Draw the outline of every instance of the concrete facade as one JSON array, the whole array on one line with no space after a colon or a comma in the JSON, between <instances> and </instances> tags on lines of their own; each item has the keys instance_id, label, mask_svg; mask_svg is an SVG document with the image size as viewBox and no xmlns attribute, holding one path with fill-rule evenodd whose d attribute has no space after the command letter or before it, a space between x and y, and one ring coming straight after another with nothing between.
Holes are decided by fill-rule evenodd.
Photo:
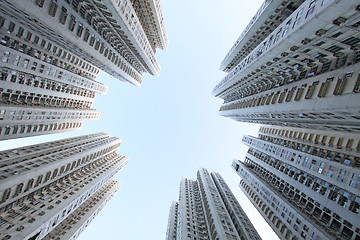
<instances>
[{"instance_id":1,"label":"concrete facade","mask_svg":"<svg viewBox=\"0 0 360 240\"><path fill-rule=\"evenodd\" d=\"M360 158L359 154L360 138L358 134L342 133L335 131L321 131L312 129L266 126L261 126L258 137L244 136L243 141L249 148L244 163L237 160L233 162L233 169L241 176L240 187L269 224L281 239L359 239L360 185Z\"/></svg>"},{"instance_id":2,"label":"concrete facade","mask_svg":"<svg viewBox=\"0 0 360 240\"><path fill-rule=\"evenodd\" d=\"M0 152L1 163L0 190L0 239L40 239L45 238L50 239L54 232L60 232L58 236L65 235L75 239L119 187L117 182L108 182L115 174L127 165L127 158L117 154L115 150L119 148L121 140L104 133L99 133L56 141L44 143ZM62 227L56 227L62 223Z\"/></svg>"},{"instance_id":3,"label":"concrete facade","mask_svg":"<svg viewBox=\"0 0 360 240\"><path fill-rule=\"evenodd\" d=\"M266 1L262 7L222 63L221 69L228 71L228 75L214 88L213 95L225 100L220 110L220 115L239 121L286 126L301 127L354 132L360 133L360 99L359 94L360 75L358 69L360 58L360 36L358 30L360 15L359 6L353 1L336 1L328 0L320 1L309 0L305 1Z\"/></svg>"},{"instance_id":4,"label":"concrete facade","mask_svg":"<svg viewBox=\"0 0 360 240\"><path fill-rule=\"evenodd\" d=\"M360 97L359 93L360 79L360 37L359 33L360 19L360 6L356 1L336 0L312 0L298 1L276 0L265 1L220 65L220 69L229 73L214 89L212 94L224 100L219 114L239 121L266 124L261 126L258 137L245 136L242 141L250 148L244 161L235 160L232 167L241 176L240 187L271 227L281 239L359 239L360 220L359 215L360 193L359 189L360 169Z\"/></svg>"},{"instance_id":5,"label":"concrete facade","mask_svg":"<svg viewBox=\"0 0 360 240\"><path fill-rule=\"evenodd\" d=\"M57 240L66 239L73 240L77 238L88 225L96 216L106 205L112 198L120 188L120 183L115 180L111 179L79 207L73 212L68 216L48 234L42 239L47 240Z\"/></svg>"},{"instance_id":6,"label":"concrete facade","mask_svg":"<svg viewBox=\"0 0 360 240\"><path fill-rule=\"evenodd\" d=\"M91 108L96 93L106 93L107 87L95 81L100 70L72 53L66 51L49 36L44 34L27 22L18 17L14 9L9 10L5 7L0 10L2 14L0 18L0 54L1 58L0 77L0 140L19 138L81 129L82 121L99 119L100 112Z\"/></svg>"},{"instance_id":7,"label":"concrete facade","mask_svg":"<svg viewBox=\"0 0 360 240\"><path fill-rule=\"evenodd\" d=\"M168 220L168 224L166 236L166 240L176 240L177 225L178 207L178 203L174 201L173 201L171 205Z\"/></svg>"},{"instance_id":8,"label":"concrete facade","mask_svg":"<svg viewBox=\"0 0 360 240\"><path fill-rule=\"evenodd\" d=\"M173 202L171 207L169 216L168 229L166 239L248 239L261 239L255 229L232 193L221 176L217 173L211 173L204 169L200 169L197 174L197 181L193 181L185 178L181 181L180 188L179 199L179 203Z\"/></svg>"},{"instance_id":9,"label":"concrete facade","mask_svg":"<svg viewBox=\"0 0 360 240\"><path fill-rule=\"evenodd\" d=\"M153 75L159 75L160 67L155 57L156 49L167 49L168 41L160 0L147 1L107 0L101 1L85 0L81 1L75 0L60 1L44 0L20 1L22 0L0 2L0 125L0 140L10 139L40 135L80 129L84 120L97 119L101 113L91 108L96 93L106 94L107 87L96 81L100 69L120 80L140 86L144 71Z\"/></svg>"},{"instance_id":10,"label":"concrete facade","mask_svg":"<svg viewBox=\"0 0 360 240\"><path fill-rule=\"evenodd\" d=\"M166 49L168 42L160 0L144 1L108 0L97 1L91 0L71 0L65 1L37 0L24 2L19 0L17 1L3 1L2 7L33 27L60 45L62 49L72 53L118 79L140 86L145 71L153 75L158 75L160 71L160 66L155 57L156 48Z\"/></svg>"}]
</instances>

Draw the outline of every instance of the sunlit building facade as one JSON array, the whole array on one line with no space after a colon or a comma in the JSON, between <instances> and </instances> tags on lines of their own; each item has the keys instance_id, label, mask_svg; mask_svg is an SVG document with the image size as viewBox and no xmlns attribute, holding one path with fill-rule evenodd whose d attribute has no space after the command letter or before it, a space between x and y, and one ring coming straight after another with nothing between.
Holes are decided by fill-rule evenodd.
<instances>
[{"instance_id":1,"label":"sunlit building facade","mask_svg":"<svg viewBox=\"0 0 360 240\"><path fill-rule=\"evenodd\" d=\"M360 57L360 6L356 1L314 0L299 1L291 0L274 0L265 2L227 55L221 65L221 69L229 73L214 89L212 94L224 100L220 110L220 115L239 121L284 126L313 128L321 130L334 130L360 133L360 97L359 93L360 79L359 65Z\"/></svg>"},{"instance_id":2,"label":"sunlit building facade","mask_svg":"<svg viewBox=\"0 0 360 240\"><path fill-rule=\"evenodd\" d=\"M0 140L48 134L80 129L84 120L94 120L99 118L100 112L91 108L96 93L106 93L107 87L95 81L99 71L96 67L80 58L72 52L68 52L54 40L55 32L44 34L31 24L30 20L25 21L18 17L15 11L1 7L0 26L0 54L1 58L0 67ZM2 1L0 6L6 3Z\"/></svg>"},{"instance_id":3,"label":"sunlit building facade","mask_svg":"<svg viewBox=\"0 0 360 240\"><path fill-rule=\"evenodd\" d=\"M195 181L183 178L180 185L179 202L173 202L170 210L166 240L179 239L240 239L261 239L240 205L223 179L218 173L211 173L205 169L200 169L197 174L197 180Z\"/></svg>"},{"instance_id":4,"label":"sunlit building facade","mask_svg":"<svg viewBox=\"0 0 360 240\"><path fill-rule=\"evenodd\" d=\"M127 164L127 158L117 154L116 152L120 145L121 140L115 137L111 137L104 132L88 135L13 149L0 152L0 175L0 239L75 239L103 207L119 188L119 183L110 179Z\"/></svg>"},{"instance_id":5,"label":"sunlit building facade","mask_svg":"<svg viewBox=\"0 0 360 240\"><path fill-rule=\"evenodd\" d=\"M267 125L261 126L258 137L248 136L243 137L243 143L247 145L249 149L244 161L235 160L232 166L241 178L239 186L253 204L276 233L280 239L349 239L353 240L360 239L360 183L360 139L359 134L349 133L340 133L336 131L324 131L313 129L286 127L281 127Z\"/></svg>"},{"instance_id":6,"label":"sunlit building facade","mask_svg":"<svg viewBox=\"0 0 360 240\"><path fill-rule=\"evenodd\" d=\"M360 197L359 185L360 175L360 144L359 140L360 124L360 99L359 95L360 77L359 67L360 55L360 5L354 1L313 0L297 1L274 0L265 1L223 61L220 68L229 73L213 90L214 95L225 100L220 109L220 114L238 121L266 124L261 127L258 137L246 136L242 141L250 148L244 161L233 161L233 168L241 176L240 187L271 227L281 239L360 239L359 211Z\"/></svg>"},{"instance_id":7,"label":"sunlit building facade","mask_svg":"<svg viewBox=\"0 0 360 240\"><path fill-rule=\"evenodd\" d=\"M0 2L0 109L0 140L40 135L80 129L84 120L97 119L101 113L91 108L96 93L106 94L107 87L96 81L100 69L104 71L118 79L140 86L144 71L154 75L159 75L160 67L155 57L156 49L167 49L168 41L160 0L146 1L139 0L127 1L109 1L75 0L59 1L45 0L23 1L5 1Z\"/></svg>"},{"instance_id":8,"label":"sunlit building facade","mask_svg":"<svg viewBox=\"0 0 360 240\"><path fill-rule=\"evenodd\" d=\"M73 212L68 216L49 233L42 239L47 240L56 240L67 239L72 240L77 239L82 232L106 205L118 191L120 187L120 182L110 179L109 181Z\"/></svg>"},{"instance_id":9,"label":"sunlit building facade","mask_svg":"<svg viewBox=\"0 0 360 240\"><path fill-rule=\"evenodd\" d=\"M155 56L157 48L166 49L168 44L166 29L160 1L156 0L145 1L141 0L104 0L100 1L94 0L71 0L61 1L43 0L25 1L18 0L14 1L2 1L1 7L20 20L25 22L60 45L59 50L72 53L84 61L88 62L118 79L140 86L144 72L159 76L160 66Z\"/></svg>"}]
</instances>

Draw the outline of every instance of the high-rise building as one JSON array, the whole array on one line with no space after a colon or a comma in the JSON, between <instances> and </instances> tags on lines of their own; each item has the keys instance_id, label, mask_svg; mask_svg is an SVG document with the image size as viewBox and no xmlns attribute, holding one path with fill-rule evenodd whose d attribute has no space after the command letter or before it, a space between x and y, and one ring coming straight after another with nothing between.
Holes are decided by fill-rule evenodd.
<instances>
[{"instance_id":1,"label":"high-rise building","mask_svg":"<svg viewBox=\"0 0 360 240\"><path fill-rule=\"evenodd\" d=\"M54 1L50 0L37 0L25 2L21 0L11 1L6 0L1 3L2 9L24 22L59 45L56 54L60 51L72 54L84 61L88 62L120 80L140 86L144 71L157 76L160 71L160 66L155 56L156 48L166 49L168 44L167 35L160 0L79 0ZM61 54L56 59L60 58Z\"/></svg>"},{"instance_id":2,"label":"high-rise building","mask_svg":"<svg viewBox=\"0 0 360 240\"><path fill-rule=\"evenodd\" d=\"M204 169L200 169L197 173L197 180L193 181L186 178L182 179L180 186L179 203L173 202L170 211L166 239L170 240L177 239L257 239L261 239L240 205L223 179L218 173L211 173Z\"/></svg>"},{"instance_id":3,"label":"high-rise building","mask_svg":"<svg viewBox=\"0 0 360 240\"><path fill-rule=\"evenodd\" d=\"M96 216L103 208L112 198L120 188L120 184L117 180L110 179L106 184L95 193L87 200L73 212L63 221L58 225L49 233L42 239L47 240L56 240L67 239L72 240L77 238L81 233Z\"/></svg>"},{"instance_id":4,"label":"high-rise building","mask_svg":"<svg viewBox=\"0 0 360 240\"><path fill-rule=\"evenodd\" d=\"M18 17L19 13L6 8L5 1L0 1L0 54L1 58L0 73L0 140L62 132L79 129L84 120L99 118L100 113L91 108L96 93L106 93L107 87L95 81L99 69L81 59L72 52L67 52L54 40L56 36L55 32L41 33L36 26L32 26L30 20Z\"/></svg>"},{"instance_id":5,"label":"high-rise building","mask_svg":"<svg viewBox=\"0 0 360 240\"><path fill-rule=\"evenodd\" d=\"M268 223L281 239L348 239L354 240L360 239L360 154L360 134L348 133L340 133L336 131L324 131L312 129L272 126L268 125L261 127L257 138L250 136L244 136L243 141L249 148L244 162L234 160L233 167L241 178L239 186Z\"/></svg>"},{"instance_id":6,"label":"high-rise building","mask_svg":"<svg viewBox=\"0 0 360 240\"><path fill-rule=\"evenodd\" d=\"M127 165L127 158L116 153L120 145L121 140L115 137L111 137L105 133L87 135L13 149L0 152L0 235L0 239L66 239L76 238L79 234L96 215L119 188L119 184L110 178Z\"/></svg>"},{"instance_id":7,"label":"high-rise building","mask_svg":"<svg viewBox=\"0 0 360 240\"><path fill-rule=\"evenodd\" d=\"M178 209L178 202L173 201L171 205L169 214L167 231L166 236L166 240L176 240L177 225Z\"/></svg>"},{"instance_id":8,"label":"high-rise building","mask_svg":"<svg viewBox=\"0 0 360 240\"><path fill-rule=\"evenodd\" d=\"M6 1L0 2L0 109L0 140L40 135L74 130L80 128L84 120L99 119L100 112L91 108L96 93L106 93L107 87L95 81L100 69L119 79L140 86L144 71L158 76L160 67L155 57L156 48L166 49L168 42L160 1L126 0L110 1L74 0L60 1L44 0L24 1L20 0L12 1Z\"/></svg>"},{"instance_id":9,"label":"high-rise building","mask_svg":"<svg viewBox=\"0 0 360 240\"><path fill-rule=\"evenodd\" d=\"M240 187L276 233L282 239L360 239L360 219L359 215L360 199L360 144L359 140L360 124L360 36L359 32L360 20L360 5L355 1L337 0L266 0L220 65L221 69L229 73L214 89L212 94L225 100L219 114L240 121L267 124L261 127L258 137L245 136L242 141L250 147L244 161L233 161L233 167L241 177Z\"/></svg>"},{"instance_id":10,"label":"high-rise building","mask_svg":"<svg viewBox=\"0 0 360 240\"><path fill-rule=\"evenodd\" d=\"M274 0L265 2L227 55L221 65L221 69L229 73L214 89L212 94L224 100L220 110L221 115L240 121L285 126L315 128L321 130L334 130L360 133L360 74L359 70L360 52L360 5L356 1L340 0Z\"/></svg>"}]
</instances>

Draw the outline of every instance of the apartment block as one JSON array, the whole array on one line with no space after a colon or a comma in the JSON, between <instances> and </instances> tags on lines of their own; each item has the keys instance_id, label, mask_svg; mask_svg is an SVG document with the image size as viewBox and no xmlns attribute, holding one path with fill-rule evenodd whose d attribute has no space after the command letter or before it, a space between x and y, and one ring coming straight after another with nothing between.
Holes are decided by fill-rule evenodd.
<instances>
[{"instance_id":1,"label":"apartment block","mask_svg":"<svg viewBox=\"0 0 360 240\"><path fill-rule=\"evenodd\" d=\"M173 202L170 210L167 234L166 239L242 239L261 239L257 232L220 174L216 173L212 173L205 169L200 169L197 173L197 180L193 181L186 178L182 179L180 186L179 198L179 202Z\"/></svg>"},{"instance_id":2,"label":"apartment block","mask_svg":"<svg viewBox=\"0 0 360 240\"><path fill-rule=\"evenodd\" d=\"M281 239L360 239L359 229L360 195L360 148L360 138L358 134L289 127L268 126L261 126L258 137L247 136L243 137L243 143L247 145L249 149L244 161L235 160L232 166L241 178L239 186L260 213Z\"/></svg>"},{"instance_id":3,"label":"apartment block","mask_svg":"<svg viewBox=\"0 0 360 240\"><path fill-rule=\"evenodd\" d=\"M96 133L57 141L38 144L4 151L0 152L0 239L62 239L66 237L75 239L103 207L118 189L119 184L111 179L114 175L127 165L127 158L116 153L120 145L121 140L115 137L111 137L105 133Z\"/></svg>"},{"instance_id":4,"label":"apartment block","mask_svg":"<svg viewBox=\"0 0 360 240\"><path fill-rule=\"evenodd\" d=\"M56 1L49 0L13 1L4 0L0 2L0 140L41 135L76 130L80 129L84 120L95 120L99 118L100 112L91 107L96 93L105 94L108 88L95 80L101 69L117 79L140 86L144 72L159 76L160 66L155 57L156 49L167 49L168 41L160 0L145 1L135 0L131 1L123 0L112 1L78 0Z\"/></svg>"},{"instance_id":5,"label":"apartment block","mask_svg":"<svg viewBox=\"0 0 360 240\"><path fill-rule=\"evenodd\" d=\"M360 19L360 6L354 1L314 0L298 1L277 0L273 1L265 1L225 58L220 68L228 73L214 89L212 94L224 100L220 110L220 115L239 121L284 126L312 128L323 130L332 130L359 133L360 129L360 99L359 95L360 77L359 67L360 55L360 37L359 33Z\"/></svg>"},{"instance_id":6,"label":"apartment block","mask_svg":"<svg viewBox=\"0 0 360 240\"><path fill-rule=\"evenodd\" d=\"M58 225L49 233L42 239L47 240L54 240L67 239L72 240L76 239L97 215L101 211L117 192L120 187L120 183L115 180L111 179L87 200L64 220Z\"/></svg>"},{"instance_id":7,"label":"apartment block","mask_svg":"<svg viewBox=\"0 0 360 240\"><path fill-rule=\"evenodd\" d=\"M99 71L96 67L82 60L78 56L66 51L49 36L40 33L27 22L20 19L5 8L1 8L0 25L0 54L1 58L0 71L0 139L1 140L55 133L80 129L84 120L97 120L101 113L91 108L96 93L106 94L107 87L95 81Z\"/></svg>"},{"instance_id":8,"label":"apartment block","mask_svg":"<svg viewBox=\"0 0 360 240\"><path fill-rule=\"evenodd\" d=\"M2 1L2 8L37 30L60 45L59 50L71 53L120 80L140 86L144 72L159 76L160 66L155 56L156 48L167 49L168 40L160 0L147 1L131 0L71 0L61 1L41 0L25 1L17 0L15 1Z\"/></svg>"}]
</instances>

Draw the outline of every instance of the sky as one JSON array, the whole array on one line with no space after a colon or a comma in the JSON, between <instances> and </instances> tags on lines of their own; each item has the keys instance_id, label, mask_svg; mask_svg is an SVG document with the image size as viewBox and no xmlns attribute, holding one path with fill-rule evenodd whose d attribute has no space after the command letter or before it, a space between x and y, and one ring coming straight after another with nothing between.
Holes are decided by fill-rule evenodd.
<instances>
[{"instance_id":1,"label":"sky","mask_svg":"<svg viewBox=\"0 0 360 240\"><path fill-rule=\"evenodd\" d=\"M231 167L233 159L244 159L247 148L240 142L244 134L256 135L259 125L241 123L222 117L217 113L223 101L212 96L213 87L227 74L219 70L220 63L262 3L262 0L183 0L179 1L169 0L161 0L170 45L166 51L158 50L156 55L162 69L159 78L145 73L141 88L122 82L102 72L97 80L109 87L107 95L97 95L93 107L101 112L100 121L86 121L80 131L21 139L1 141L0 150L98 132L106 132L123 140L118 153L129 158L128 166L114 177L123 183L120 190L77 239L82 240L154 240L165 239L169 210L172 201L178 199L180 181L184 177L195 180L197 170L201 167L220 173L228 184L264 240L278 239L271 229L241 191L238 186L240 178Z\"/></svg>"}]
</instances>

